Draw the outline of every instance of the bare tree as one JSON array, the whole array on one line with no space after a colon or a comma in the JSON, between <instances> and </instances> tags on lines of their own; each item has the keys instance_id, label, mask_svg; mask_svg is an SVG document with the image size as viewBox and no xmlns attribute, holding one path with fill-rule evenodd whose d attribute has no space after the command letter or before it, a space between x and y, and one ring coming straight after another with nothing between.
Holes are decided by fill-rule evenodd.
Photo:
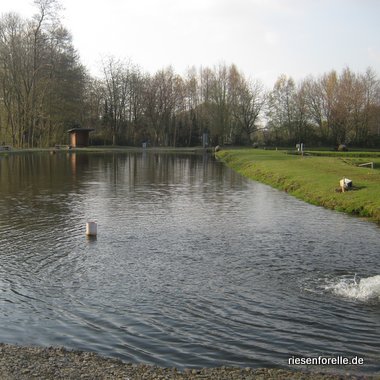
<instances>
[{"instance_id":1,"label":"bare tree","mask_svg":"<svg viewBox=\"0 0 380 380\"><path fill-rule=\"evenodd\" d=\"M105 123L109 126L113 145L117 145L117 138L120 137L122 130L127 128L128 115L130 114L129 106L130 92L130 79L131 73L130 66L130 62L126 63L118 60L113 57L109 57L106 62L103 62L103 68L105 84L105 95L106 99L105 104Z\"/></svg>"},{"instance_id":2,"label":"bare tree","mask_svg":"<svg viewBox=\"0 0 380 380\"><path fill-rule=\"evenodd\" d=\"M233 116L241 129L246 136L248 142L250 142L254 133L258 130L258 123L260 119L260 115L263 110L266 98L263 85L259 80L252 81L248 81L243 77L241 77L238 86L232 109Z\"/></svg>"},{"instance_id":3,"label":"bare tree","mask_svg":"<svg viewBox=\"0 0 380 380\"><path fill-rule=\"evenodd\" d=\"M148 83L146 96L147 102L146 113L153 135L153 141L154 145L164 145L168 146L170 141L170 127L174 114L176 102L176 93L175 82L176 78L172 67L167 68L159 71L152 77L150 79Z\"/></svg>"},{"instance_id":4,"label":"bare tree","mask_svg":"<svg viewBox=\"0 0 380 380\"><path fill-rule=\"evenodd\" d=\"M283 75L278 78L273 89L269 95L268 104L268 111L267 115L271 127L275 132L278 139L282 135L282 138L293 143L295 142L295 131L294 131L296 107L295 101L296 89L295 83L293 79Z\"/></svg>"},{"instance_id":5,"label":"bare tree","mask_svg":"<svg viewBox=\"0 0 380 380\"><path fill-rule=\"evenodd\" d=\"M374 135L380 136L380 82L377 78L376 74L372 68L368 68L365 73L361 75L361 81L363 82L364 90L364 99L363 122L366 127L369 136Z\"/></svg>"},{"instance_id":6,"label":"bare tree","mask_svg":"<svg viewBox=\"0 0 380 380\"><path fill-rule=\"evenodd\" d=\"M52 123L58 119L51 116L60 113L60 120L64 120L64 116L69 114L67 107L63 112L63 100L74 109L77 103L79 110L78 96L73 96L69 89L77 89L76 94L82 95L81 89L83 69L78 63L78 59L73 48L70 35L53 17L57 9L57 2L52 0L47 1L36 1L39 11L32 20L24 20L14 14L5 15L0 22L0 81L1 85L4 114L3 118L5 124L6 138L10 138L14 146L33 146L47 144L52 141L54 128ZM59 97L60 101L53 102ZM67 94L62 90L66 88Z\"/></svg>"}]
</instances>

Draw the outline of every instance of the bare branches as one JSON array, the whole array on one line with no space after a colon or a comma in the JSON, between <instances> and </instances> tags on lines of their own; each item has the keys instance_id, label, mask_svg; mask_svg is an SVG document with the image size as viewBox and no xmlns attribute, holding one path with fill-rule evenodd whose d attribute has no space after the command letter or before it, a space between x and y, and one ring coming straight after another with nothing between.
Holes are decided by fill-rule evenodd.
<instances>
[{"instance_id":1,"label":"bare branches","mask_svg":"<svg viewBox=\"0 0 380 380\"><path fill-rule=\"evenodd\" d=\"M19 17L11 14L4 16L0 22L0 90L4 95L0 106L1 118L4 122L1 139L9 141L16 146L31 146L50 144L53 138L61 138L65 119L80 119L80 97L82 93L83 79L83 71L74 52L69 34L62 28L43 28L44 24L48 17L54 13L55 1L39 1L40 9L39 16L32 20L23 20ZM73 109L78 113L73 117Z\"/></svg>"},{"instance_id":2,"label":"bare branches","mask_svg":"<svg viewBox=\"0 0 380 380\"><path fill-rule=\"evenodd\" d=\"M380 143L380 84L374 71L370 69L360 75L347 68L340 73L332 71L315 78L309 77L299 83L285 76L280 76L269 94L260 81L247 78L235 65L220 64L213 67L191 68L181 77L170 66L151 74L144 73L138 65L111 57L103 60L103 75L98 81L87 75L72 44L71 34L59 23L59 13L62 8L59 0L35 0L37 13L30 21L13 14L4 15L0 21L0 138L18 146L48 145L63 140L65 128L80 124L98 129L95 135L98 143L136 145L146 142L154 145L179 146L201 145L207 140L209 144L251 144L257 142L288 145L303 142L309 145L346 143L363 144Z\"/></svg>"},{"instance_id":3,"label":"bare branches","mask_svg":"<svg viewBox=\"0 0 380 380\"><path fill-rule=\"evenodd\" d=\"M377 125L380 115L379 83L374 72L369 68L365 74L356 74L346 67L339 75L335 70L323 75L316 79L308 77L297 87L285 77L280 77L270 95L268 118L271 130L277 134L276 138L278 143L282 140L292 144L306 140L315 144L321 143L334 145L350 143L360 145L370 144L374 139L369 136L379 136L379 131Z\"/></svg>"}]
</instances>

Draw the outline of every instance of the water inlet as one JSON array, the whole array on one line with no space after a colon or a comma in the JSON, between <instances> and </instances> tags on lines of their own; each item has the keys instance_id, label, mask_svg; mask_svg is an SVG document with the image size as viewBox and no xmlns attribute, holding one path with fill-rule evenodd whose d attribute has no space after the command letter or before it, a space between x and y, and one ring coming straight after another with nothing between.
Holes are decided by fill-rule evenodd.
<instances>
[{"instance_id":1,"label":"water inlet","mask_svg":"<svg viewBox=\"0 0 380 380\"><path fill-rule=\"evenodd\" d=\"M97 234L97 223L93 221L90 221L86 223L86 235L89 236L96 236Z\"/></svg>"}]
</instances>

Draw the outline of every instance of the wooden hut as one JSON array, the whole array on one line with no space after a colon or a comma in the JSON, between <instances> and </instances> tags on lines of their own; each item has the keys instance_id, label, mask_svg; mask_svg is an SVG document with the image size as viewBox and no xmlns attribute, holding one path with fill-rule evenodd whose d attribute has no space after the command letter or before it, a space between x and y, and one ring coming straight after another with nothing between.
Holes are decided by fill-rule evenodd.
<instances>
[{"instance_id":1,"label":"wooden hut","mask_svg":"<svg viewBox=\"0 0 380 380\"><path fill-rule=\"evenodd\" d=\"M95 129L89 128L73 128L67 131L70 135L70 145L72 148L79 147L87 147L89 144L89 133Z\"/></svg>"}]
</instances>

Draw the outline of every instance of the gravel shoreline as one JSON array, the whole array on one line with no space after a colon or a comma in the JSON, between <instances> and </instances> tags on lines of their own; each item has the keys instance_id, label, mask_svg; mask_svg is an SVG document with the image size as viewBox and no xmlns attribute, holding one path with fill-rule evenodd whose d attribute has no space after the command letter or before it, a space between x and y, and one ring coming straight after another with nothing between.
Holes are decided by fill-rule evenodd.
<instances>
[{"instance_id":1,"label":"gravel shoreline","mask_svg":"<svg viewBox=\"0 0 380 380\"><path fill-rule=\"evenodd\" d=\"M49 347L50 348L18 346L0 343L0 380L30 380L34 379L45 380L55 379L74 380L82 379L101 380L109 380L120 379L124 380L147 379L187 380L194 379L221 379L225 380L248 379L262 380L271 379L286 379L341 380L346 379L357 380L374 380L380 377L331 374L262 368L263 369L221 367L217 368L189 369L180 371L175 368L164 368L142 364L135 364L127 363L117 359L103 357L94 353L67 350L63 348Z\"/></svg>"}]
</instances>

